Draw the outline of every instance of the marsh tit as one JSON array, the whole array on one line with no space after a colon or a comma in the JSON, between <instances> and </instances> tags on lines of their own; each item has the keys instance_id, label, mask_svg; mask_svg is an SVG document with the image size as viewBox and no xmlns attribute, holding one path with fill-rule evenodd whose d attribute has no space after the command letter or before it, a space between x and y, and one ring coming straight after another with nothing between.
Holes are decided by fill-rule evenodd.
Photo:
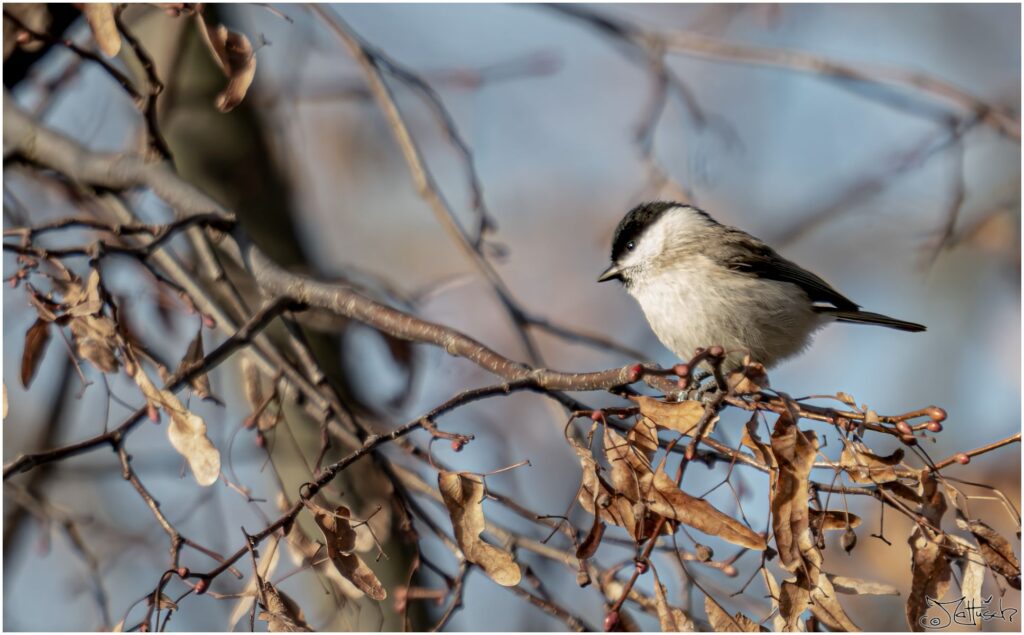
<instances>
[{"instance_id":1,"label":"marsh tit","mask_svg":"<svg viewBox=\"0 0 1024 635\"><path fill-rule=\"evenodd\" d=\"M745 354L768 367L805 349L815 331L832 322L872 324L910 332L924 331L926 326L864 311L818 276L784 258L760 240L736 228L720 224L704 212L690 205L666 202L640 204L625 215L615 231L611 255L612 263L598 278L599 282L618 279L639 303L649 323L661 342L681 359L691 359L697 347L722 346L727 353L726 366L736 368Z\"/></svg>"}]
</instances>

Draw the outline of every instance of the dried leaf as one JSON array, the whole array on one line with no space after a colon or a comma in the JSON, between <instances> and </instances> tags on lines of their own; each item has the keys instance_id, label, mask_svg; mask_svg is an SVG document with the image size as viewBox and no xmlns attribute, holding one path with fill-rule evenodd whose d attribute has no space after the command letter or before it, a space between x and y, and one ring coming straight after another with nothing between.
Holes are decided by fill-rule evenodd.
<instances>
[{"instance_id":1,"label":"dried leaf","mask_svg":"<svg viewBox=\"0 0 1024 635\"><path fill-rule=\"evenodd\" d=\"M356 534L350 523L350 511L345 506L338 506L333 513L308 501L307 506L313 514L314 519L324 536L329 557L340 574L355 585L358 589L373 599L380 601L386 599L387 593L372 570L353 552L355 548Z\"/></svg>"},{"instance_id":2,"label":"dried leaf","mask_svg":"<svg viewBox=\"0 0 1024 635\"><path fill-rule=\"evenodd\" d=\"M705 408L700 402L691 400L674 403L669 403L645 396L639 396L630 398L637 403L641 414L652 421L659 427L678 432L685 435L692 435L704 413Z\"/></svg>"},{"instance_id":3,"label":"dried leaf","mask_svg":"<svg viewBox=\"0 0 1024 635\"><path fill-rule=\"evenodd\" d=\"M657 451L659 446L659 442L657 434L657 428L649 419L641 417L630 431L627 433L626 438L633 447L643 452L648 463L652 461L654 456Z\"/></svg>"},{"instance_id":4,"label":"dried leaf","mask_svg":"<svg viewBox=\"0 0 1024 635\"><path fill-rule=\"evenodd\" d=\"M985 561L992 570L1004 577L1010 585L1019 590L1021 586L1020 578L1021 574L1019 561L1010 543L984 522L977 520L968 520L958 511L956 522L961 529L970 532L977 541L981 554Z\"/></svg>"},{"instance_id":5,"label":"dried leaf","mask_svg":"<svg viewBox=\"0 0 1024 635\"><path fill-rule=\"evenodd\" d=\"M341 599L348 598L355 600L365 597L364 593L356 588L354 584L342 576L331 560L321 557L323 548L320 544L310 539L300 527L296 526L287 534L287 543L288 551L293 562L297 565L308 566L330 581ZM290 507L286 498L282 494L278 501L278 507L282 512L287 511Z\"/></svg>"},{"instance_id":6,"label":"dried leaf","mask_svg":"<svg viewBox=\"0 0 1024 635\"><path fill-rule=\"evenodd\" d=\"M241 366L244 392L253 414L256 418L257 428L261 431L265 432L275 427L281 421L281 411L276 399L266 402L270 395L265 396L263 388L263 375L255 363L247 356L242 356Z\"/></svg>"},{"instance_id":7,"label":"dried leaf","mask_svg":"<svg viewBox=\"0 0 1024 635\"><path fill-rule=\"evenodd\" d=\"M576 555L577 559L582 560L592 557L597 550L599 546L605 530L606 525L601 521L599 516L595 514L591 529L583 542L579 545L576 551Z\"/></svg>"},{"instance_id":8,"label":"dried leaf","mask_svg":"<svg viewBox=\"0 0 1024 635\"><path fill-rule=\"evenodd\" d=\"M838 600L836 592L829 578L825 575L818 574L816 578L816 585L810 596L810 610L815 617L832 632L842 631L849 632L861 630L848 616ZM797 576L799 581L803 574Z\"/></svg>"},{"instance_id":9,"label":"dried leaf","mask_svg":"<svg viewBox=\"0 0 1024 635\"><path fill-rule=\"evenodd\" d=\"M830 574L826 574L826 576L832 584L834 589L840 593L855 595L889 595L898 596L900 594L897 588L891 585L879 582L868 581L856 578L841 576Z\"/></svg>"},{"instance_id":10,"label":"dried leaf","mask_svg":"<svg viewBox=\"0 0 1024 635\"><path fill-rule=\"evenodd\" d=\"M258 618L262 621L268 622L268 632L312 632L311 628L306 623L301 608L291 597L277 589L269 582L263 582L262 587L266 610L259 613Z\"/></svg>"},{"instance_id":11,"label":"dried leaf","mask_svg":"<svg viewBox=\"0 0 1024 635\"><path fill-rule=\"evenodd\" d=\"M200 19L208 42L215 54L218 62L228 78L228 83L224 90L215 97L215 106L222 112L229 112L239 105L244 98L254 77L256 69L256 59L253 48L248 38L243 34L229 30L224 25L210 26Z\"/></svg>"},{"instance_id":12,"label":"dried leaf","mask_svg":"<svg viewBox=\"0 0 1024 635\"><path fill-rule=\"evenodd\" d=\"M160 593L158 604L158 608L162 610L175 610L179 607L171 598L164 593ZM147 600L149 604L152 604L152 596L148 596Z\"/></svg>"},{"instance_id":13,"label":"dried leaf","mask_svg":"<svg viewBox=\"0 0 1024 635\"><path fill-rule=\"evenodd\" d=\"M34 32L47 32L52 18L48 7L44 4L38 3L3 3L4 14L9 13ZM5 16L3 20L3 57L5 62L17 47L27 51L36 51L44 47L44 42L33 38L21 37L24 31L14 25L14 22Z\"/></svg>"},{"instance_id":14,"label":"dried leaf","mask_svg":"<svg viewBox=\"0 0 1024 635\"><path fill-rule=\"evenodd\" d=\"M202 336L202 331L201 329L191 343L184 358L182 360L177 372L189 369L202 362L205 356L204 352ZM208 399L211 395L211 391L209 378L206 373L200 373L192 378L189 383L196 395L202 399Z\"/></svg>"},{"instance_id":15,"label":"dried leaf","mask_svg":"<svg viewBox=\"0 0 1024 635\"><path fill-rule=\"evenodd\" d=\"M185 408L175 395L169 391L158 389L151 381L144 371L141 364L137 364L134 378L149 403L164 410L169 415L168 435L172 445L187 460L195 478L200 485L209 486L218 480L220 473L220 453L206 435L206 425L202 418Z\"/></svg>"},{"instance_id":16,"label":"dried leaf","mask_svg":"<svg viewBox=\"0 0 1024 635\"><path fill-rule=\"evenodd\" d=\"M664 586L660 582L655 571L655 579L654 583L656 610L662 632L692 632L696 630L694 624L681 609L674 607L669 604Z\"/></svg>"},{"instance_id":17,"label":"dried leaf","mask_svg":"<svg viewBox=\"0 0 1024 635\"><path fill-rule=\"evenodd\" d=\"M894 467L902 462L904 455L903 449L898 449L888 456L882 456L876 455L861 447L856 447L854 443L847 443L842 451L840 459L840 465L847 473L853 482L871 484L884 483L895 481L898 477Z\"/></svg>"},{"instance_id":18,"label":"dried leaf","mask_svg":"<svg viewBox=\"0 0 1024 635\"><path fill-rule=\"evenodd\" d=\"M908 539L912 558L911 565L912 581L905 608L906 617L911 630L921 631L923 627L922 621L929 606L927 598L938 600L944 597L949 589L952 573L946 551L941 544L942 538L938 536L933 538L930 530L926 530L922 524L916 524ZM942 517L946 509L946 502L937 485L934 474L927 470L921 470L919 488L921 504L920 511L933 525L940 526Z\"/></svg>"},{"instance_id":19,"label":"dried leaf","mask_svg":"<svg viewBox=\"0 0 1024 635\"><path fill-rule=\"evenodd\" d=\"M64 297L65 302L68 306L67 315L78 317L88 316L97 314L103 309L103 300L100 291L100 273L94 268L90 274L86 287L82 288L77 282L70 283Z\"/></svg>"},{"instance_id":20,"label":"dried leaf","mask_svg":"<svg viewBox=\"0 0 1024 635\"><path fill-rule=\"evenodd\" d=\"M108 317L101 315L90 315L82 317L74 318L70 323L70 328L75 345L77 354L103 372L109 373L116 372L120 365L116 356L117 346L117 330L112 320Z\"/></svg>"},{"instance_id":21,"label":"dried leaf","mask_svg":"<svg viewBox=\"0 0 1024 635\"><path fill-rule=\"evenodd\" d=\"M716 536L726 541L751 549L763 551L767 546L764 538L739 521L721 512L705 500L693 497L680 490L666 473L660 470L656 472L645 474L641 479L641 489L647 498L646 502L649 509L660 515L674 519L707 534Z\"/></svg>"},{"instance_id":22,"label":"dried leaf","mask_svg":"<svg viewBox=\"0 0 1024 635\"><path fill-rule=\"evenodd\" d=\"M645 454L635 448L622 436L610 429L606 429L603 436L605 454L609 464L611 483L615 490L631 501L636 502L640 500L640 480L643 475L651 472L650 463Z\"/></svg>"},{"instance_id":23,"label":"dried leaf","mask_svg":"<svg viewBox=\"0 0 1024 635\"><path fill-rule=\"evenodd\" d=\"M242 618L249 613L258 593L258 579L267 579L272 576L276 569L280 554L279 537L275 536L268 540L267 544L262 549L263 557L259 559L258 573L249 580L238 601L235 605L229 618L226 630L231 631Z\"/></svg>"},{"instance_id":24,"label":"dried leaf","mask_svg":"<svg viewBox=\"0 0 1024 635\"><path fill-rule=\"evenodd\" d=\"M749 394L758 393L770 386L767 374L764 366L757 362L751 362L749 357L744 360L744 364L740 369L729 374L727 378L727 384L730 392L737 394Z\"/></svg>"},{"instance_id":25,"label":"dried leaf","mask_svg":"<svg viewBox=\"0 0 1024 635\"><path fill-rule=\"evenodd\" d=\"M817 439L813 431L800 431L789 415L785 413L777 420L771 438L772 453L778 464L778 471L772 475L771 492L772 525L778 550L783 566L790 571L801 569L809 562L814 569L820 565L821 559L810 533L809 478L818 447Z\"/></svg>"},{"instance_id":26,"label":"dried leaf","mask_svg":"<svg viewBox=\"0 0 1024 635\"><path fill-rule=\"evenodd\" d=\"M810 508L810 526L820 530L843 531L848 527L853 528L858 527L862 521L860 517L853 514L842 511L835 510L821 511Z\"/></svg>"},{"instance_id":27,"label":"dried leaf","mask_svg":"<svg viewBox=\"0 0 1024 635\"><path fill-rule=\"evenodd\" d=\"M485 522L482 505L484 490L482 479L472 474L440 471L438 478L439 489L450 516L456 540L467 560L479 566L495 582L504 586L517 586L521 579L521 571L510 553L497 548L484 542L480 537L485 527Z\"/></svg>"},{"instance_id":28,"label":"dried leaf","mask_svg":"<svg viewBox=\"0 0 1024 635\"><path fill-rule=\"evenodd\" d=\"M49 322L39 317L26 332L24 348L21 365L21 382L24 387L28 388L37 370L50 337L49 328Z\"/></svg>"},{"instance_id":29,"label":"dried leaf","mask_svg":"<svg viewBox=\"0 0 1024 635\"><path fill-rule=\"evenodd\" d=\"M82 3L74 5L84 14L99 48L107 57L114 57L119 53L121 45L121 39L114 20L114 6L109 3Z\"/></svg>"},{"instance_id":30,"label":"dried leaf","mask_svg":"<svg viewBox=\"0 0 1024 635\"><path fill-rule=\"evenodd\" d=\"M735 616L731 616L714 600L709 596L705 596L705 609L710 623L714 631L719 632L763 632L767 630L749 618L740 613L736 613ZM694 630L692 629L679 629L682 630Z\"/></svg>"},{"instance_id":31,"label":"dried leaf","mask_svg":"<svg viewBox=\"0 0 1024 635\"><path fill-rule=\"evenodd\" d=\"M578 496L579 501L584 510L628 531L635 540L646 538L653 529L652 523L640 523L632 502L617 492L603 479L599 476L597 463L589 451L570 438L570 442L580 459L582 470L582 480Z\"/></svg>"}]
</instances>

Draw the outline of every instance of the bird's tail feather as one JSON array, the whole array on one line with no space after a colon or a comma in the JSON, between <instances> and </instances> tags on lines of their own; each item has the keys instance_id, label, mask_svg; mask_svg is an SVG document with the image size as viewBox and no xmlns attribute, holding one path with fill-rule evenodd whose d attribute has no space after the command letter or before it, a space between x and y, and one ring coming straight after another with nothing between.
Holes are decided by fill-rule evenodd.
<instances>
[{"instance_id":1,"label":"bird's tail feather","mask_svg":"<svg viewBox=\"0 0 1024 635\"><path fill-rule=\"evenodd\" d=\"M821 312L832 317L838 321L852 323L872 324L909 332L921 332L926 330L926 326L911 322L896 319L891 317L876 313L856 310L854 311L829 309Z\"/></svg>"}]
</instances>

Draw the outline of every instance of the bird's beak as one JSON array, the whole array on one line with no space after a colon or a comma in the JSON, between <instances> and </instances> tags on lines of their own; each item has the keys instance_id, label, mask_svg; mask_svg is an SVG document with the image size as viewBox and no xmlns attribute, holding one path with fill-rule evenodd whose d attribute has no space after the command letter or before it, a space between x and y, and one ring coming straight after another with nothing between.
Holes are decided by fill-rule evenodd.
<instances>
[{"instance_id":1,"label":"bird's beak","mask_svg":"<svg viewBox=\"0 0 1024 635\"><path fill-rule=\"evenodd\" d=\"M617 265L613 263L598 277L597 282L603 282L615 279L622 280L622 271Z\"/></svg>"}]
</instances>

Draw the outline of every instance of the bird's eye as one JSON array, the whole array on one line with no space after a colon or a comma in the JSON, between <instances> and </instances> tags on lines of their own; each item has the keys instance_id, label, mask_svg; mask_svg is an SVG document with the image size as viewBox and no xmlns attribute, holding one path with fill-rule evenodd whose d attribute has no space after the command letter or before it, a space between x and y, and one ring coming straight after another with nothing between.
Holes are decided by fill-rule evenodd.
<instances>
[{"instance_id":1,"label":"bird's eye","mask_svg":"<svg viewBox=\"0 0 1024 635\"><path fill-rule=\"evenodd\" d=\"M636 242L634 241L629 241L626 245L626 249L630 251L631 251L635 250L636 246Z\"/></svg>"}]
</instances>

